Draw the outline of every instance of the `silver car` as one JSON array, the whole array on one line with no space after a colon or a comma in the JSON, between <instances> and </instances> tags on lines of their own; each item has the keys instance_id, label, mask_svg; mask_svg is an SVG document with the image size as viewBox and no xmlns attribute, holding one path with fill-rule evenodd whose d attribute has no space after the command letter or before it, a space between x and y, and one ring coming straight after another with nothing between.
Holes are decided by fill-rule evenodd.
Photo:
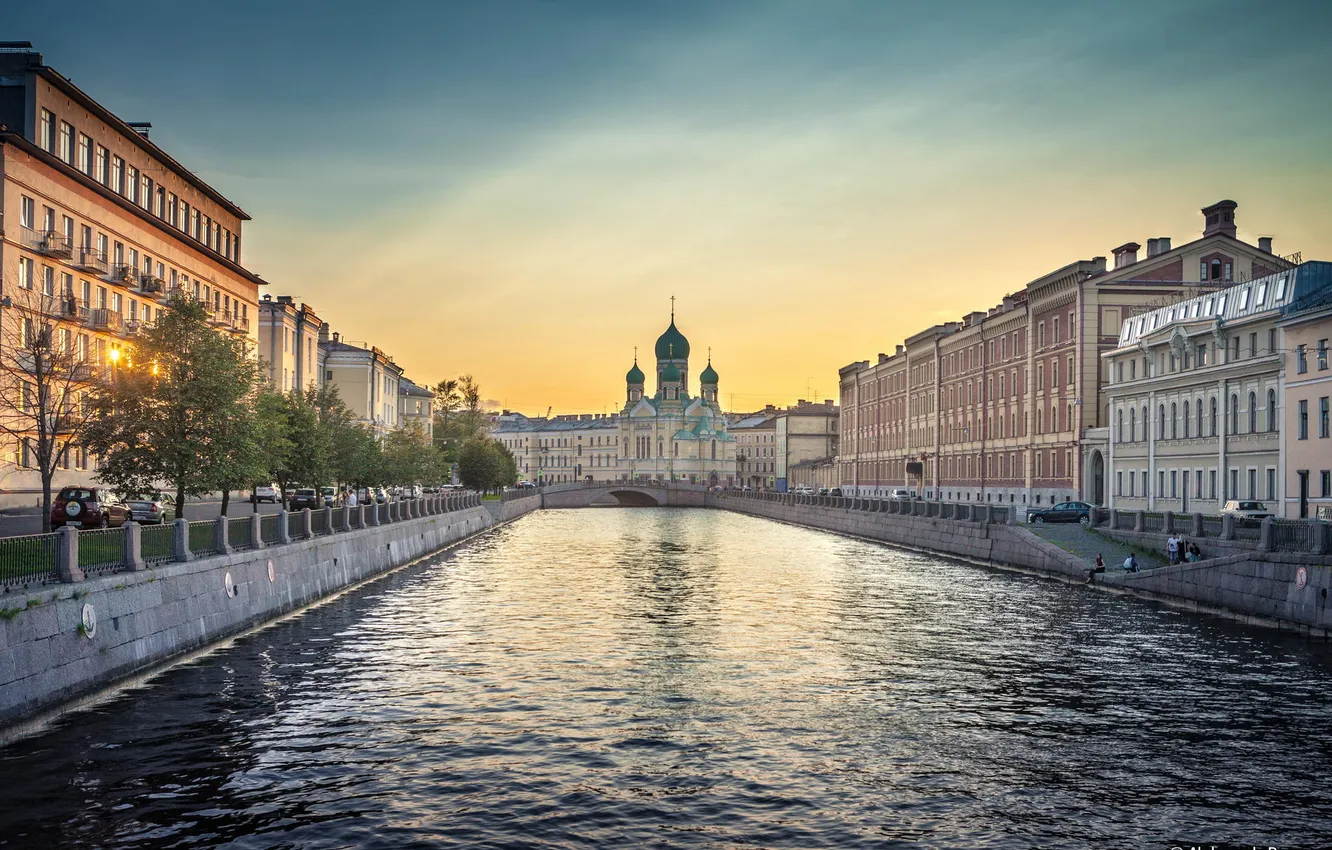
<instances>
[{"instance_id":1,"label":"silver car","mask_svg":"<svg viewBox=\"0 0 1332 850\"><path fill-rule=\"evenodd\" d=\"M167 494L158 493L126 499L123 504L130 510L130 519L135 522L146 524L163 524L171 522L174 517L174 497Z\"/></svg>"}]
</instances>

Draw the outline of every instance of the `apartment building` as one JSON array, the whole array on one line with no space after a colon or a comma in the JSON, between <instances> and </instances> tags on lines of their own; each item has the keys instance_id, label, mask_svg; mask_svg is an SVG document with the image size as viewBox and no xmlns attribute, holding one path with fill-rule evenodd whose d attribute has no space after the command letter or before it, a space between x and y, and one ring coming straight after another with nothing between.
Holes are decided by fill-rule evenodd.
<instances>
[{"instance_id":1,"label":"apartment building","mask_svg":"<svg viewBox=\"0 0 1332 850\"><path fill-rule=\"evenodd\" d=\"M399 422L405 427L418 426L429 441L433 439L434 392L403 377L399 382L399 400L398 404Z\"/></svg>"},{"instance_id":2,"label":"apartment building","mask_svg":"<svg viewBox=\"0 0 1332 850\"><path fill-rule=\"evenodd\" d=\"M1332 427L1329 406L1332 395L1332 369L1329 365L1329 345L1332 340L1332 282L1325 279L1320 284L1314 279L1319 272L1305 268L1315 264L1305 264L1299 270L1308 276L1306 294L1297 293L1296 298L1283 308L1279 323L1286 366L1281 392L1283 415L1284 478L1282 516L1296 518L1315 517L1332 520ZM1319 264L1325 277L1332 272L1332 264Z\"/></svg>"},{"instance_id":3,"label":"apartment building","mask_svg":"<svg viewBox=\"0 0 1332 850\"><path fill-rule=\"evenodd\" d=\"M785 488L789 483L792 467L798 464L832 459L837 455L839 431L839 411L831 398L819 403L799 399L796 405L780 411L775 418L776 463L774 473L778 490Z\"/></svg>"},{"instance_id":4,"label":"apartment building","mask_svg":"<svg viewBox=\"0 0 1332 850\"><path fill-rule=\"evenodd\" d=\"M607 481L618 480L620 418L618 414L573 414L531 418L505 410L496 420L490 435L500 441L515 457L520 480L536 484L570 483L584 480Z\"/></svg>"},{"instance_id":5,"label":"apartment building","mask_svg":"<svg viewBox=\"0 0 1332 850\"><path fill-rule=\"evenodd\" d=\"M320 386L319 361L319 340L323 322L307 304L297 302L290 296L279 296L275 299L270 295L265 295L258 305L258 355L265 366L270 384L275 388L284 392L297 388L304 389Z\"/></svg>"},{"instance_id":6,"label":"apartment building","mask_svg":"<svg viewBox=\"0 0 1332 850\"><path fill-rule=\"evenodd\" d=\"M338 332L331 332L327 323L320 327L318 362L323 384L337 387L342 399L362 424L368 427L381 440L398 427L400 385L404 372L385 352L369 344L343 341Z\"/></svg>"},{"instance_id":7,"label":"apartment building","mask_svg":"<svg viewBox=\"0 0 1332 850\"><path fill-rule=\"evenodd\" d=\"M1127 509L1216 513L1227 499L1262 500L1279 515L1286 515L1279 503L1286 488L1283 444L1288 442L1282 413L1289 360L1280 322L1283 308L1332 284L1332 264L1314 262L1171 304L1124 320L1116 349L1102 355L1109 426L1099 435L1089 435L1084 448L1093 467L1099 467L1103 455L1109 506Z\"/></svg>"},{"instance_id":8,"label":"apartment building","mask_svg":"<svg viewBox=\"0 0 1332 850\"><path fill-rule=\"evenodd\" d=\"M774 489L776 485L777 453L776 423L777 411L775 406L769 405L762 411L733 417L728 429L736 441L736 459L737 477L741 486L748 486L754 489Z\"/></svg>"},{"instance_id":9,"label":"apartment building","mask_svg":"<svg viewBox=\"0 0 1332 850\"><path fill-rule=\"evenodd\" d=\"M1204 227L1200 237L1175 248L1168 237L1151 238L1140 260L1141 244L1129 241L1113 249L1114 267L1103 257L1075 261L1033 280L992 307L926 329L908 338L893 354L850 364L839 371L841 400L839 467L841 486L855 493L884 495L894 487L911 487L927 498L1040 506L1081 496L1099 502L1080 448L1086 431L1106 425L1099 355L1116 347L1124 318L1181 298L1290 268L1293 262L1272 254L1270 238L1253 245L1238 239L1234 201L1222 201L1202 209Z\"/></svg>"},{"instance_id":10,"label":"apartment building","mask_svg":"<svg viewBox=\"0 0 1332 850\"><path fill-rule=\"evenodd\" d=\"M157 319L167 298L177 293L203 303L217 329L252 339L261 280L241 265L241 233L247 214L150 139L151 124L124 122L53 68L26 43L0 43L0 304L0 317L9 337L25 315L38 315L86 361L89 381L109 367L137 333ZM40 488L24 438L0 447L0 478L4 504L30 504ZM76 446L67 453L55 486L86 481L95 462ZM21 398L20 387L5 387L5 399Z\"/></svg>"}]
</instances>

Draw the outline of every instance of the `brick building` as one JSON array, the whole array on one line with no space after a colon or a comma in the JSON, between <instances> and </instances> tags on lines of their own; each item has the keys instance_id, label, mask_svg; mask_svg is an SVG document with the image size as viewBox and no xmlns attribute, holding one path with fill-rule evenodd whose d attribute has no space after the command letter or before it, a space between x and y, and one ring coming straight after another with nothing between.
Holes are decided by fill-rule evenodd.
<instances>
[{"instance_id":1,"label":"brick building","mask_svg":"<svg viewBox=\"0 0 1332 850\"><path fill-rule=\"evenodd\" d=\"M1106 424L1099 354L1116 347L1124 318L1186 296L1288 268L1293 264L1272 254L1270 238L1252 246L1236 237L1235 202L1223 201L1202 209L1205 225L1201 237L1174 248L1169 237L1148 239L1146 257L1139 259L1140 244L1131 241L1113 249L1113 268L1101 257L1075 261L1033 280L992 307L919 332L876 360L852 363L840 370L841 438L838 469L842 488L856 493L883 495L896 486L914 488L925 498L1038 506L1080 496L1097 501L1104 499L1103 458L1098 479L1084 467L1080 445L1085 430Z\"/></svg>"}]
</instances>

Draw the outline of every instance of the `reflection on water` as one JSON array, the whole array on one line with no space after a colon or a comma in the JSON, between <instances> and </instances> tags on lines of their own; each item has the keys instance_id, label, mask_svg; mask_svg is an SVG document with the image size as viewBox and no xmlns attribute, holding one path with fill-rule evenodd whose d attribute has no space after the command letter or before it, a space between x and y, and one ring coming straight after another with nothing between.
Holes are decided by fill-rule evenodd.
<instances>
[{"instance_id":1,"label":"reflection on water","mask_svg":"<svg viewBox=\"0 0 1332 850\"><path fill-rule=\"evenodd\" d=\"M1332 803L1321 788L1332 769L1332 734L1326 721L1332 661L1325 646L1055 584L717 511L609 509L539 513L179 668L47 732L1 750L0 845L82 847L612 846L925 847L1134 846L1228 841L1332 847Z\"/></svg>"}]
</instances>

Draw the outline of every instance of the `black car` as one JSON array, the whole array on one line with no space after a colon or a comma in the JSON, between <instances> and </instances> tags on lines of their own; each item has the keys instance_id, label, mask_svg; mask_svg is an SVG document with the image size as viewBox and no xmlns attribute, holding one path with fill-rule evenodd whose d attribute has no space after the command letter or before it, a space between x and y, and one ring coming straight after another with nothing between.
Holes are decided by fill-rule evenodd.
<instances>
[{"instance_id":1,"label":"black car","mask_svg":"<svg viewBox=\"0 0 1332 850\"><path fill-rule=\"evenodd\" d=\"M315 509L322 507L319 491L313 488L301 488L293 491L290 497L290 510L294 511L306 508Z\"/></svg>"},{"instance_id":2,"label":"black car","mask_svg":"<svg viewBox=\"0 0 1332 850\"><path fill-rule=\"evenodd\" d=\"M836 497L843 497L843 493L842 488L836 487L831 489L828 493L829 496Z\"/></svg>"},{"instance_id":3,"label":"black car","mask_svg":"<svg viewBox=\"0 0 1332 850\"><path fill-rule=\"evenodd\" d=\"M1066 502L1057 504L1045 509L1027 509L1027 522L1034 523L1076 522L1084 524L1090 524L1090 512L1094 506L1083 502Z\"/></svg>"}]
</instances>

